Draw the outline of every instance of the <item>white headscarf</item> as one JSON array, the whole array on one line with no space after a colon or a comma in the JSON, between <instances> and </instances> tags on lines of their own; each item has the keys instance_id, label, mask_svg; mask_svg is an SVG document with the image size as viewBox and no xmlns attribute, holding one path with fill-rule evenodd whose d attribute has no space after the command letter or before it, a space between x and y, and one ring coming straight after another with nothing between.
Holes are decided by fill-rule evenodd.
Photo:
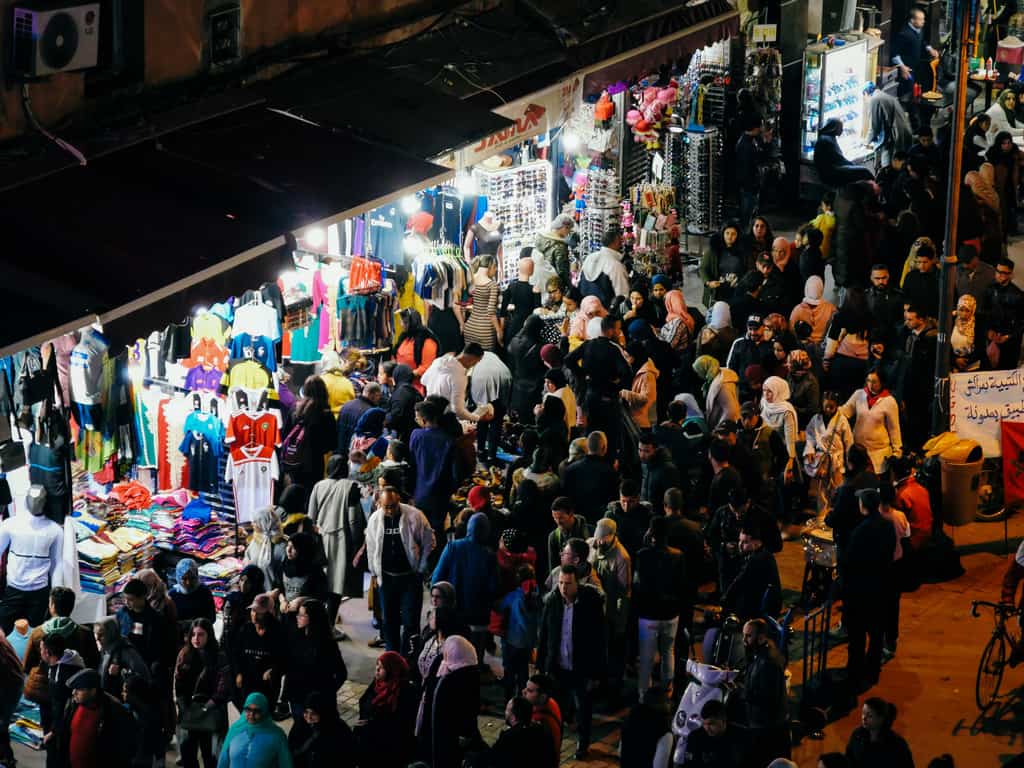
<instances>
[{"instance_id":1,"label":"white headscarf","mask_svg":"<svg viewBox=\"0 0 1024 768\"><path fill-rule=\"evenodd\" d=\"M281 536L279 519L274 507L266 507L256 513L253 522L253 534L244 554L246 563L255 565L263 571L267 584L273 584L272 564L274 543Z\"/></svg>"},{"instance_id":2,"label":"white headscarf","mask_svg":"<svg viewBox=\"0 0 1024 768\"><path fill-rule=\"evenodd\" d=\"M710 318L708 325L717 331L725 328L731 326L731 311L729 305L723 301L717 301L712 305Z\"/></svg>"},{"instance_id":3,"label":"white headscarf","mask_svg":"<svg viewBox=\"0 0 1024 768\"><path fill-rule=\"evenodd\" d=\"M689 393L680 393L675 396L674 400L682 402L686 409L686 418L704 418L704 415L694 396Z\"/></svg>"},{"instance_id":4,"label":"white headscarf","mask_svg":"<svg viewBox=\"0 0 1024 768\"><path fill-rule=\"evenodd\" d=\"M818 306L822 300L824 285L822 278L816 275L813 275L806 280L804 294L803 302L812 306Z\"/></svg>"},{"instance_id":5,"label":"white headscarf","mask_svg":"<svg viewBox=\"0 0 1024 768\"><path fill-rule=\"evenodd\" d=\"M587 340L594 339L600 337L602 334L601 326L603 318L601 317L593 317L587 322L586 329L586 336Z\"/></svg>"},{"instance_id":6,"label":"white headscarf","mask_svg":"<svg viewBox=\"0 0 1024 768\"><path fill-rule=\"evenodd\" d=\"M770 392L773 396L773 402L768 402L767 398L762 396L761 404L762 416L767 421L773 423L783 412L790 411L796 417L795 407L789 402L790 394L790 389L786 380L776 376L770 376L763 382L762 389L764 394Z\"/></svg>"},{"instance_id":7,"label":"white headscarf","mask_svg":"<svg viewBox=\"0 0 1024 768\"><path fill-rule=\"evenodd\" d=\"M476 650L470 642L461 636L454 635L446 639L442 648L443 660L439 668L438 676L442 677L449 673L465 667L476 666L478 662Z\"/></svg>"}]
</instances>

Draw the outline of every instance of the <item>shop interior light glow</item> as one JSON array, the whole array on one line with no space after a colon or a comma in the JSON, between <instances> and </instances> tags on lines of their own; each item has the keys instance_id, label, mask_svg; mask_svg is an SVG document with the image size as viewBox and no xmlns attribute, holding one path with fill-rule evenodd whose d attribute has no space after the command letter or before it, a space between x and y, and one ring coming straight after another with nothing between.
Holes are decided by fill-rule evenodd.
<instances>
[{"instance_id":1,"label":"shop interior light glow","mask_svg":"<svg viewBox=\"0 0 1024 768\"><path fill-rule=\"evenodd\" d=\"M326 234L324 229L320 227L308 227L304 233L303 238L310 247L319 248L325 244L326 240Z\"/></svg>"},{"instance_id":2,"label":"shop interior light glow","mask_svg":"<svg viewBox=\"0 0 1024 768\"><path fill-rule=\"evenodd\" d=\"M404 197L400 202L400 207L403 213L407 215L411 215L419 210L420 210L420 203L418 198L414 195Z\"/></svg>"},{"instance_id":3,"label":"shop interior light glow","mask_svg":"<svg viewBox=\"0 0 1024 768\"><path fill-rule=\"evenodd\" d=\"M568 152L573 152L580 148L581 140L578 135L570 131L566 131L562 133L561 142L563 149Z\"/></svg>"},{"instance_id":4,"label":"shop interior light glow","mask_svg":"<svg viewBox=\"0 0 1024 768\"><path fill-rule=\"evenodd\" d=\"M423 253L423 245L419 238L415 237L407 237L403 242L403 251L411 257L415 258Z\"/></svg>"},{"instance_id":5,"label":"shop interior light glow","mask_svg":"<svg viewBox=\"0 0 1024 768\"><path fill-rule=\"evenodd\" d=\"M477 183L471 173L461 173L456 176L455 185L457 190L461 195L468 196L477 194Z\"/></svg>"}]
</instances>

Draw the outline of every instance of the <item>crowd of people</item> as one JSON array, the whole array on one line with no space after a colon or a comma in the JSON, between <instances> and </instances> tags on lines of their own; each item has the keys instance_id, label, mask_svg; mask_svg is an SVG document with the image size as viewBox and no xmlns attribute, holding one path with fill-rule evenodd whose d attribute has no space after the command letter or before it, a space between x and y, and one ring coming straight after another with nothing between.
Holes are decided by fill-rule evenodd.
<instances>
[{"instance_id":1,"label":"crowd of people","mask_svg":"<svg viewBox=\"0 0 1024 768\"><path fill-rule=\"evenodd\" d=\"M621 761L626 768L668 765L672 758L669 708L687 686L685 660L696 637L734 614L742 628L742 671L728 707L707 705L677 764L732 768L790 764L785 638L777 630L783 594L775 555L809 517L822 516L835 535L849 690L862 694L879 681L884 660L897 653L900 597L920 580L933 530L932 498L915 477L914 457L930 434L939 305L945 151L923 124L912 146L894 146L879 176L841 166L833 134L822 130L825 189L817 215L788 240L760 213L758 189L741 183L740 215L715 234L700 262L704 309L686 305L680 274L646 277L630 268L621 231L607 232L601 249L583 258L574 285L564 244L573 220L559 216L537 247L519 254L519 279L500 292L489 255L475 264L473 311L458 317L461 344L441 338L425 308L403 307L394 352L369 381L350 377L335 354L301 379L294 370L284 433L303 428L284 466L287 482L277 504L257 515L245 553L246 566L219 613L192 560L180 560L169 585L153 570L142 571L124 589L122 609L90 631L71 620L74 593L56 587L50 594L50 619L35 630L23 659L0 643L6 693L21 691L41 708L49 768L160 766L173 738L184 768L400 767L419 761L438 768L558 764L571 727L577 760L589 757L594 710L610 713L636 701L621 734ZM1024 295L1014 285L1004 239L1015 230L1019 153L1002 124L1017 125L1009 93L994 115L973 118L966 145L952 347L955 371L1018 366L1024 327ZM380 653L353 727L340 719L336 696L348 677L335 620L343 598L363 598L366 572ZM895 707L869 697L845 755L822 754L819 766L913 766L907 743L892 731ZM762 148L761 122L747 111L734 159L739 179L754 179ZM477 730L483 685L501 686L506 730L489 746ZM502 488L473 478L491 466L504 469ZM543 285L533 279L538 256L550 262ZM487 656L500 659L502 674L494 678ZM452 499L469 482L464 504ZM241 714L229 728L229 704Z\"/></svg>"}]
</instances>

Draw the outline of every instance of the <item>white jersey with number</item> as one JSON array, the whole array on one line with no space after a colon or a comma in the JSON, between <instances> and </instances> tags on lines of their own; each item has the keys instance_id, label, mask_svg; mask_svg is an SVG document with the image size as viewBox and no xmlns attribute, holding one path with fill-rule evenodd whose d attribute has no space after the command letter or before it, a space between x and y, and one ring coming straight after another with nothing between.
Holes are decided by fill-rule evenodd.
<instances>
[{"instance_id":1,"label":"white jersey with number","mask_svg":"<svg viewBox=\"0 0 1024 768\"><path fill-rule=\"evenodd\" d=\"M273 446L264 444L246 445L237 443L231 447L226 467L225 479L233 485L237 520L240 524L252 521L258 511L272 505L274 485L279 476L279 466Z\"/></svg>"}]
</instances>

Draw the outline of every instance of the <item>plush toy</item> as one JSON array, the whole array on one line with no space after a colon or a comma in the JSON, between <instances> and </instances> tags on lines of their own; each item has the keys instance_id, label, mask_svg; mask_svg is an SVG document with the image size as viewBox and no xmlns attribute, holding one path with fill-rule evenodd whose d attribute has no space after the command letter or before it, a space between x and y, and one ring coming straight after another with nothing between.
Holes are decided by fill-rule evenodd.
<instances>
[{"instance_id":1,"label":"plush toy","mask_svg":"<svg viewBox=\"0 0 1024 768\"><path fill-rule=\"evenodd\" d=\"M635 143L644 143L649 150L660 148L660 130L665 120L672 114L672 107L678 97L678 84L674 79L665 87L660 88L649 84L650 80L644 79L639 82L641 87L636 108L627 112L627 124L631 127Z\"/></svg>"}]
</instances>

